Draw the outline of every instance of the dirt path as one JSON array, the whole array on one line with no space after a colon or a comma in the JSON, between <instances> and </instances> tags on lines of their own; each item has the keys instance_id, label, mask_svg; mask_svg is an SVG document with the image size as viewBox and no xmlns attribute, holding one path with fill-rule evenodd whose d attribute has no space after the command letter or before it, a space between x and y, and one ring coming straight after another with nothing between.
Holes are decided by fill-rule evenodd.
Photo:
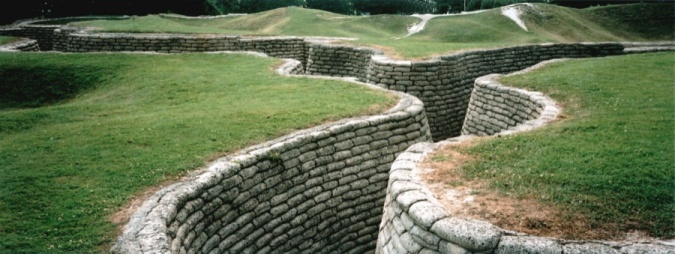
<instances>
[{"instance_id":1,"label":"dirt path","mask_svg":"<svg viewBox=\"0 0 675 254\"><path fill-rule=\"evenodd\" d=\"M436 17L456 16L463 15L467 15L479 13L486 11L487 10L478 10L480 11L464 12L456 14L414 14L410 16L415 17L422 19L421 20L420 22L415 24L408 28L408 33L405 37L395 38L398 39L405 38L417 33L423 31L428 21Z\"/></svg>"}]
</instances>

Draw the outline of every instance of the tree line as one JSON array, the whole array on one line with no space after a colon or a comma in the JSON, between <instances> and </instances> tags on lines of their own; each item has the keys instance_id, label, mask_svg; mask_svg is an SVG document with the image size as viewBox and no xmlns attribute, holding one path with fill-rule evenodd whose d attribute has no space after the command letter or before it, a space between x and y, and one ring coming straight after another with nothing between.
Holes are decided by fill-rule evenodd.
<instances>
[{"instance_id":1,"label":"tree line","mask_svg":"<svg viewBox=\"0 0 675 254\"><path fill-rule=\"evenodd\" d=\"M7 24L19 19L34 18L45 18L92 15L140 15L162 13L176 13L186 15L216 15L234 13L253 13L288 6L299 6L350 15L403 14L426 13L453 13L493 8L521 2L543 2L575 7L586 7L594 5L639 2L670 2L674 0L592 0L588 1L568 0L5 0L3 8L0 8L0 24Z\"/></svg>"}]
</instances>

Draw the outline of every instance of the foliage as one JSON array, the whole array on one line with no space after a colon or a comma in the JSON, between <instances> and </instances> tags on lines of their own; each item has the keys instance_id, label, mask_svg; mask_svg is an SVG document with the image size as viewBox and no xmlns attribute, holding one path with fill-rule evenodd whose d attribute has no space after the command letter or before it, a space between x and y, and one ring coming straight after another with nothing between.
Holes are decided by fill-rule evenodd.
<instances>
[{"instance_id":1,"label":"foliage","mask_svg":"<svg viewBox=\"0 0 675 254\"><path fill-rule=\"evenodd\" d=\"M240 8L239 12L246 13L255 13L274 9L283 7L294 6L304 6L304 0L240 0Z\"/></svg>"},{"instance_id":2,"label":"foliage","mask_svg":"<svg viewBox=\"0 0 675 254\"><path fill-rule=\"evenodd\" d=\"M460 0L448 0L455 4L452 6L457 6L461 7L461 1L466 3L466 11L471 11L491 9L518 3L550 3L550 0L466 0L468 1Z\"/></svg>"},{"instance_id":3,"label":"foliage","mask_svg":"<svg viewBox=\"0 0 675 254\"><path fill-rule=\"evenodd\" d=\"M428 0L353 0L354 7L358 13L367 13L372 15L383 14L403 14L426 13L433 13L435 9L435 2Z\"/></svg>"},{"instance_id":4,"label":"foliage","mask_svg":"<svg viewBox=\"0 0 675 254\"><path fill-rule=\"evenodd\" d=\"M649 4L673 4L673 0L586 0L582 1L576 0L550 0L551 5L552 4L569 7L578 8L585 8L595 6L617 5L622 4L634 4L638 3Z\"/></svg>"},{"instance_id":5,"label":"foliage","mask_svg":"<svg viewBox=\"0 0 675 254\"><path fill-rule=\"evenodd\" d=\"M354 11L353 5L351 0L306 0L308 8L316 9L342 14L352 14Z\"/></svg>"},{"instance_id":6,"label":"foliage","mask_svg":"<svg viewBox=\"0 0 675 254\"><path fill-rule=\"evenodd\" d=\"M235 13L239 12L240 8L240 1L220 0L205 0L205 5L206 13L210 15L219 15L224 14Z\"/></svg>"},{"instance_id":7,"label":"foliage","mask_svg":"<svg viewBox=\"0 0 675 254\"><path fill-rule=\"evenodd\" d=\"M270 69L280 60L241 55L202 54L158 55L103 54L1 53L0 70L24 68L24 73L55 68L60 71L42 73L42 80L58 84L74 78L90 84L69 100L38 108L0 109L0 229L0 253L85 253L106 252L118 233L109 218L141 191L204 166L209 161L247 146L269 140L286 133L330 120L376 112L391 107L395 99L380 92L345 82L321 79L280 77ZM25 84L32 82L34 75L20 75L10 81ZM10 82L4 74L0 79L0 84ZM77 73L78 77L64 75Z\"/></svg>"}]
</instances>

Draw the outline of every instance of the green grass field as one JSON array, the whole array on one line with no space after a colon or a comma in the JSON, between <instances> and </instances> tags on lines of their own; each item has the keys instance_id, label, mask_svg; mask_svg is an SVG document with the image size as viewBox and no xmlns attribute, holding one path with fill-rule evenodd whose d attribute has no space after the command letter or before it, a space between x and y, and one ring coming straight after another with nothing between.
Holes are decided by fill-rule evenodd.
<instances>
[{"instance_id":1,"label":"green grass field","mask_svg":"<svg viewBox=\"0 0 675 254\"><path fill-rule=\"evenodd\" d=\"M0 45L7 43L15 39L13 38L15 37L2 36L0 36Z\"/></svg>"},{"instance_id":2,"label":"green grass field","mask_svg":"<svg viewBox=\"0 0 675 254\"><path fill-rule=\"evenodd\" d=\"M396 99L378 92L345 82L304 78L283 78L270 70L279 60L240 55L204 54L168 55L2 53L0 57L0 140L0 241L0 253L27 252L58 252L73 253L106 252L103 248L115 240L116 229L107 219L140 191L205 165L207 161L247 146L265 141L289 132L335 119L381 111L393 105ZM27 86L31 89L14 89Z\"/></svg>"},{"instance_id":3,"label":"green grass field","mask_svg":"<svg viewBox=\"0 0 675 254\"><path fill-rule=\"evenodd\" d=\"M0 253L28 252L82 253L105 252L116 236L115 226L107 218L141 191L205 165L211 159L296 130L335 119L381 111L396 102L394 98L347 83L317 79L280 77L271 70L278 60L239 55L191 54L173 55L2 53L0 57L0 166ZM638 226L657 236L673 237L674 187L674 105L673 90L675 58L669 53L571 61L531 74L505 79L505 83L544 92L563 104L569 119L530 133L496 139L469 150L484 160L467 168L467 176L491 179L495 188L518 195L540 194L542 200L581 211L601 223L622 223L627 230ZM376 46L402 58L420 58L466 49L549 42L673 40L673 21L652 23L651 16L636 18L626 14L642 11L643 5L600 7L578 10L537 3L538 11L523 17L531 31L526 32L496 10L473 15L436 18L421 33L401 39L418 18L392 15L348 16L300 8L284 8L250 15L206 20L190 20L153 15L124 20L77 21L76 25L101 27L101 31L186 33L217 33L251 35L331 36L359 38L354 44ZM0 36L0 44L13 38Z\"/></svg>"},{"instance_id":4,"label":"green grass field","mask_svg":"<svg viewBox=\"0 0 675 254\"><path fill-rule=\"evenodd\" d=\"M542 92L562 104L566 118L551 125L531 132L488 140L468 149L468 153L478 158L477 162L463 166L466 177L484 179L490 182L491 187L518 197L535 197L541 201L565 207L571 212L580 212L598 225L614 224L625 232L634 229L647 231L650 235L669 238L675 237L675 158L675 131L675 84L675 59L672 52L591 59L574 60L549 66L531 73L503 78L503 84Z\"/></svg>"},{"instance_id":5,"label":"green grass field","mask_svg":"<svg viewBox=\"0 0 675 254\"><path fill-rule=\"evenodd\" d=\"M587 9L575 9L545 4L535 4L522 17L529 29L525 31L508 18L502 15L499 8L476 14L433 18L423 31L410 37L402 38L408 33L406 28L420 21L417 17L392 15L358 16L348 16L316 10L293 7L279 9L247 15L204 20L184 19L154 15L139 17L127 20L103 20L73 23L77 26L98 27L99 31L128 32L203 33L216 33L250 35L280 35L349 37L359 39L347 43L385 48L393 56L399 58L422 58L466 49L487 48L515 45L551 42L673 40L675 31L673 17L667 11L670 5L626 5ZM633 19L626 18L626 12L647 12L659 15L634 15ZM655 23L649 29L639 29L640 24Z\"/></svg>"}]
</instances>

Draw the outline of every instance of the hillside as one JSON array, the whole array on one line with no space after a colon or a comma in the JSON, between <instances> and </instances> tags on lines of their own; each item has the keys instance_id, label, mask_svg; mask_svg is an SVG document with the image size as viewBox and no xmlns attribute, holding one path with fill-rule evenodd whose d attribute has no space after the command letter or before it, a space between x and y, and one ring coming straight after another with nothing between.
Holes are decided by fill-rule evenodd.
<instances>
[{"instance_id":1,"label":"hillside","mask_svg":"<svg viewBox=\"0 0 675 254\"><path fill-rule=\"evenodd\" d=\"M185 18L178 15L152 15L123 20L101 20L72 23L76 26L89 27L98 27L99 31L122 32L136 32L140 33L155 32L178 33L214 33L248 35L274 35L352 37L365 39L378 38L387 38L406 35L407 26L419 22L417 18L408 16L390 15L362 16L347 16L318 10L288 7L247 15L240 15L209 19L195 19Z\"/></svg>"},{"instance_id":2,"label":"hillside","mask_svg":"<svg viewBox=\"0 0 675 254\"><path fill-rule=\"evenodd\" d=\"M618 41L635 41L674 40L675 13L672 4L635 4L576 9L546 4L519 4L510 8L516 9L527 31L503 14L503 8L497 8L474 14L441 16L431 19L421 32L404 38L408 28L421 20L411 16L385 15L363 16L348 16L317 10L292 7L239 16L231 16L209 19L191 19L178 16L158 15L139 17L127 20L103 20L72 23L77 26L99 27L99 31L130 32L201 33L217 33L247 35L329 36L358 38L353 44L375 46L386 50L396 57L416 58L473 48L489 48L501 46L551 42Z\"/></svg>"}]
</instances>

